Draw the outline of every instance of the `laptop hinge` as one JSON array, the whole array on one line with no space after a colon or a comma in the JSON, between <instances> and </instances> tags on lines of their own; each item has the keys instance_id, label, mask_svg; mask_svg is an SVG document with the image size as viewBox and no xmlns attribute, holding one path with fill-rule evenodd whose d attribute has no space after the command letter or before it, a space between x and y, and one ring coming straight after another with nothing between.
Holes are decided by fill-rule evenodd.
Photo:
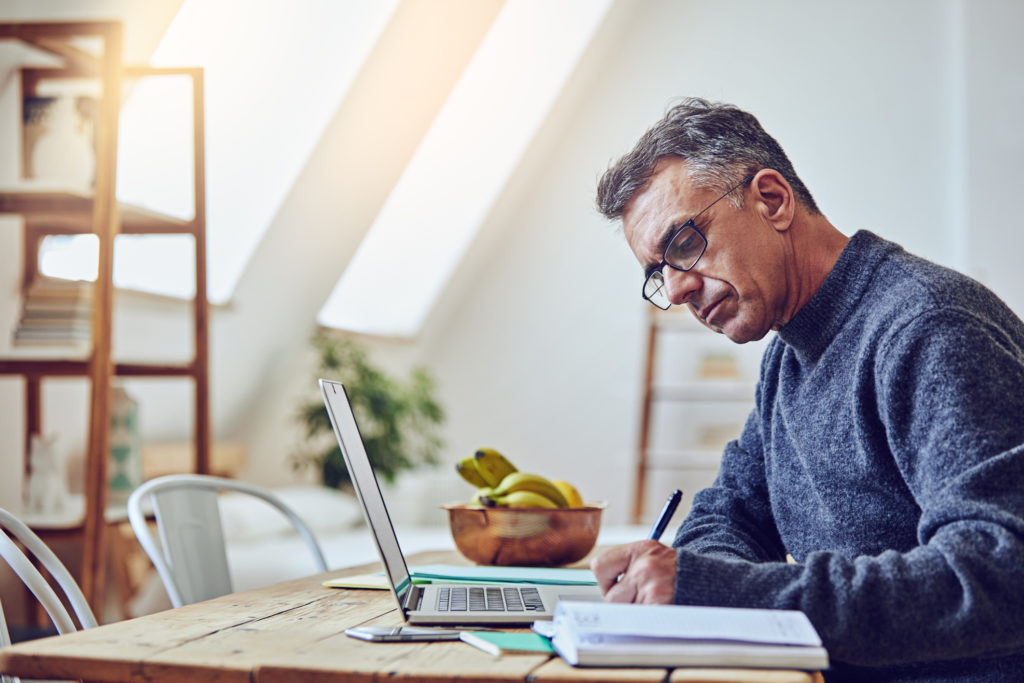
<instances>
[{"instance_id":1,"label":"laptop hinge","mask_svg":"<svg viewBox=\"0 0 1024 683\"><path fill-rule=\"evenodd\" d=\"M419 611L423 599L424 591L420 586L413 584L406 593L406 598L404 607L405 611Z\"/></svg>"}]
</instances>

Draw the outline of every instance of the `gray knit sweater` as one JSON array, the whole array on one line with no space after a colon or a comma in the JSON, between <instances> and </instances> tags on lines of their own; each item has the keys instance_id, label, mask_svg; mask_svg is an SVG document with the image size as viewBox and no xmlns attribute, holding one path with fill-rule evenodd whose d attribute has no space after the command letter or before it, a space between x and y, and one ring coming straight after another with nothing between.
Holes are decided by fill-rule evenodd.
<instances>
[{"instance_id":1,"label":"gray knit sweater","mask_svg":"<svg viewBox=\"0 0 1024 683\"><path fill-rule=\"evenodd\" d=\"M833 661L828 681L1024 681L1024 324L994 294L967 277L918 258L866 231L855 234L818 292L771 341L763 358L755 405L740 437L726 446L719 475L713 486L699 493L675 540L679 561L675 602L803 610L819 631ZM784 562L788 552L797 564Z\"/></svg>"}]
</instances>

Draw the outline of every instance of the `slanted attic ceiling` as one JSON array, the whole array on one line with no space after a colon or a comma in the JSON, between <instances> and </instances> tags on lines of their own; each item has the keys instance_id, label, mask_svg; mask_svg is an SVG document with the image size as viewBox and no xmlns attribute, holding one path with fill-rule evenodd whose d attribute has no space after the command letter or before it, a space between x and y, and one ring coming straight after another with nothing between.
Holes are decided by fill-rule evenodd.
<instances>
[{"instance_id":1,"label":"slanted attic ceiling","mask_svg":"<svg viewBox=\"0 0 1024 683\"><path fill-rule=\"evenodd\" d=\"M374 38L363 53L346 55L353 63L293 69L296 81L314 71L325 87L339 90L334 98L299 97L274 83L289 73L269 73L265 60L238 60L236 81L207 77L207 214L211 299L226 304L214 311L211 332L214 433L228 432L262 380L252 369L271 364L284 350L301 351L325 302L370 229L379 223L432 236L432 246L448 245L420 262L437 272L407 274L416 283L430 282L400 307L370 296L373 268L398 268L388 252L390 236L376 240L375 260L340 299L341 316L321 315L322 323L414 336L437 298L607 10L610 1L569 0L543 5L526 0L408 0L391 4L367 0L364 5L386 9L384 25L366 24ZM182 31L191 23L206 42L211 39L208 25L236 17L231 32L255 31L285 59L291 42L327 41L333 21L315 21L320 3L312 0L289 6L288 17L303 16L304 21L278 22L258 14L272 5L253 5L245 15L227 0L186 0L166 5L156 18L143 15L134 3L100 3L95 12L124 17L127 44L144 27L150 59L134 52L125 59L162 65L202 63L211 50L182 43ZM158 268L184 273L184 289L168 292L188 297L192 279L171 246L155 238L148 257L134 256L120 262L136 269L121 281L156 284ZM217 142L234 132L213 109L233 103L237 129L274 104L283 113L237 141L226 158ZM153 346L141 328L133 333L130 310L115 331L115 353L136 358L151 356ZM121 186L143 187L164 167L148 158L122 159ZM393 315L376 328L343 309L365 296L373 308ZM157 434L180 432L180 415L160 413ZM225 37L240 55L254 45L232 33ZM121 308L149 307L143 300L121 297ZM19 19L62 19L61 15L37 16L24 7ZM320 117L304 117L304 107L330 108ZM231 99L219 99L213 88L235 88ZM321 10L331 18L338 5L327 2ZM483 149L492 139L497 145L493 154ZM219 201L236 208L218 212ZM478 119L476 133L465 128ZM217 172L232 163L233 173ZM293 171L272 175L286 165ZM299 157L288 145L301 146ZM441 231L454 227L457 237ZM345 35L339 19L336 33Z\"/></svg>"}]
</instances>

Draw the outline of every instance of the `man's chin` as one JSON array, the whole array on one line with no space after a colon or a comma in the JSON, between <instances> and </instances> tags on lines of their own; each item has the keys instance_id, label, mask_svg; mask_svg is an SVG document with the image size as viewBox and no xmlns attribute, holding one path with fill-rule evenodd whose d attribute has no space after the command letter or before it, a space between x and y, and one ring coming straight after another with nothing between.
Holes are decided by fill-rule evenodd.
<instances>
[{"instance_id":1,"label":"man's chin","mask_svg":"<svg viewBox=\"0 0 1024 683\"><path fill-rule=\"evenodd\" d=\"M705 325L710 329L725 336L733 342L737 344L743 344L763 339L769 330L756 329L742 323L735 319L730 319L720 326Z\"/></svg>"},{"instance_id":2,"label":"man's chin","mask_svg":"<svg viewBox=\"0 0 1024 683\"><path fill-rule=\"evenodd\" d=\"M741 320L734 318L729 318L720 323L712 323L702 318L691 307L691 312L696 320L711 331L725 336L735 343L742 344L762 339L767 334L768 330L751 329L748 325L744 325Z\"/></svg>"}]
</instances>

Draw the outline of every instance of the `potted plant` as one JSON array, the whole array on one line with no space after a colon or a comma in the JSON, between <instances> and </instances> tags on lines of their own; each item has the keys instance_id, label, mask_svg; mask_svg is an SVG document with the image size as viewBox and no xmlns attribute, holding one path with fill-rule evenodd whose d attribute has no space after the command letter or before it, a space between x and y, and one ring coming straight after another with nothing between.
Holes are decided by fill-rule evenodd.
<instances>
[{"instance_id":1,"label":"potted plant","mask_svg":"<svg viewBox=\"0 0 1024 683\"><path fill-rule=\"evenodd\" d=\"M361 432L369 459L378 477L391 483L400 472L422 464L435 465L443 443L438 432L444 420L444 412L434 396L434 381L423 368L413 369L405 381L390 376L371 362L365 350L353 339L320 329L311 340L318 355L318 376L339 381L344 384ZM305 427L307 444L302 451L292 456L293 466L298 469L312 466L318 468L322 484L335 488L349 488L350 479L322 399L309 398L300 405L298 419Z\"/></svg>"}]
</instances>

